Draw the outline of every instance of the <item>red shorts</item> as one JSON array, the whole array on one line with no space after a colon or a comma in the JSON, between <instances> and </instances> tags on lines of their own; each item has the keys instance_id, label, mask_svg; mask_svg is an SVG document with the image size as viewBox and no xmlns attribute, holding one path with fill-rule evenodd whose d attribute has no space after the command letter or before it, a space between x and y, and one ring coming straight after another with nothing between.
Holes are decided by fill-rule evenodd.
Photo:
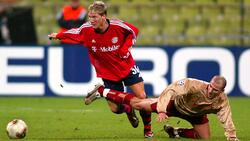
<instances>
[{"instance_id":1,"label":"red shorts","mask_svg":"<svg viewBox=\"0 0 250 141\"><path fill-rule=\"evenodd\" d=\"M167 107L167 116L172 117L178 117L186 120L192 124L193 125L194 125L197 124L195 125L202 124L210 122L209 121L206 114L201 116L190 116L180 113L176 108L174 102L174 100L170 100L170 101ZM151 105L151 107L152 109L156 109L157 103L155 103Z\"/></svg>"},{"instance_id":2,"label":"red shorts","mask_svg":"<svg viewBox=\"0 0 250 141\"><path fill-rule=\"evenodd\" d=\"M180 113L176 108L174 102L174 100L170 100L170 101L167 108L167 114L170 118L172 116L181 118L186 120L192 124L192 125L197 124L201 124L208 123L209 120L208 119L206 114L201 116L190 116Z\"/></svg>"}]
</instances>

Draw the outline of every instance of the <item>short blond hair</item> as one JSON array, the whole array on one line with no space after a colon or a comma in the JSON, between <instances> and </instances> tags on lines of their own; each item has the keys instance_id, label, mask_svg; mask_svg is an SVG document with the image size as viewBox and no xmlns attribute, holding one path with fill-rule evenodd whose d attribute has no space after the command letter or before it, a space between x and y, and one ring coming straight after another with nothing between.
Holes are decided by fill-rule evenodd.
<instances>
[{"instance_id":1,"label":"short blond hair","mask_svg":"<svg viewBox=\"0 0 250 141\"><path fill-rule=\"evenodd\" d=\"M102 15L107 15L107 5L102 1L93 1L95 2L88 7L88 12L91 12L96 13Z\"/></svg>"}]
</instances>

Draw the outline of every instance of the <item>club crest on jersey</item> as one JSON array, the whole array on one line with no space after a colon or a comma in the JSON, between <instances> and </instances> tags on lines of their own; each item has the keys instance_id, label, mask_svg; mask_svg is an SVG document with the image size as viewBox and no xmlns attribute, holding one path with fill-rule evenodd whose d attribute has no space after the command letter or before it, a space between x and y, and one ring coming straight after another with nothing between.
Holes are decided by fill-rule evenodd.
<instances>
[{"instance_id":1,"label":"club crest on jersey","mask_svg":"<svg viewBox=\"0 0 250 141\"><path fill-rule=\"evenodd\" d=\"M118 42L118 37L113 37L112 40L113 45L114 44Z\"/></svg>"}]
</instances>

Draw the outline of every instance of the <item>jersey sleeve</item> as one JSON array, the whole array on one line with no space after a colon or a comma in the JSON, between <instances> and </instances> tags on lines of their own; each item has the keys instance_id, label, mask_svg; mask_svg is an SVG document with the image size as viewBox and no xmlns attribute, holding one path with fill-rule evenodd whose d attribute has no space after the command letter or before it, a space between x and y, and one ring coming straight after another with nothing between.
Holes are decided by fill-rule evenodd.
<instances>
[{"instance_id":1,"label":"jersey sleeve","mask_svg":"<svg viewBox=\"0 0 250 141\"><path fill-rule=\"evenodd\" d=\"M134 44L135 43L133 37L132 33L131 35L130 33L126 38L124 43L119 49L119 56L122 58L128 58L130 55L130 50Z\"/></svg>"},{"instance_id":2,"label":"jersey sleeve","mask_svg":"<svg viewBox=\"0 0 250 141\"><path fill-rule=\"evenodd\" d=\"M123 23L129 27L128 30L129 28L128 33L128 34L125 41L123 45L124 48L128 48L132 47L135 43L139 32L139 29L131 24L125 22Z\"/></svg>"},{"instance_id":3,"label":"jersey sleeve","mask_svg":"<svg viewBox=\"0 0 250 141\"><path fill-rule=\"evenodd\" d=\"M177 95L182 95L188 93L189 89L189 85L190 81L189 79L183 79L181 80L180 80L168 86L161 94L158 100L157 107L157 111L160 112L165 112L166 114L166 110L170 100L174 100L175 99Z\"/></svg>"},{"instance_id":4,"label":"jersey sleeve","mask_svg":"<svg viewBox=\"0 0 250 141\"><path fill-rule=\"evenodd\" d=\"M158 100L157 105L157 112L160 113L166 113L167 106L169 103L171 99L171 97L175 95L175 91L172 89L165 89L161 94Z\"/></svg>"},{"instance_id":5,"label":"jersey sleeve","mask_svg":"<svg viewBox=\"0 0 250 141\"><path fill-rule=\"evenodd\" d=\"M68 30L67 31L58 33L56 37L61 40L63 41L67 41L65 40L70 41L68 40L76 42L80 44L83 44L84 42L84 29L89 26L91 26L87 23L84 24L80 27L79 28L75 28Z\"/></svg>"},{"instance_id":6,"label":"jersey sleeve","mask_svg":"<svg viewBox=\"0 0 250 141\"><path fill-rule=\"evenodd\" d=\"M119 53L120 57L125 58L122 56L126 56L130 54L130 50L134 44L135 44L136 40L139 30L134 26L130 24L126 23L125 23L129 28L131 30L129 30L124 33L128 33L127 34L125 38L125 42L124 43L119 50Z\"/></svg>"},{"instance_id":7,"label":"jersey sleeve","mask_svg":"<svg viewBox=\"0 0 250 141\"><path fill-rule=\"evenodd\" d=\"M129 27L129 31L132 33L134 38L137 38L138 32L139 34L139 29L133 25L126 22L124 22L125 25Z\"/></svg>"},{"instance_id":8,"label":"jersey sleeve","mask_svg":"<svg viewBox=\"0 0 250 141\"><path fill-rule=\"evenodd\" d=\"M227 138L232 137L236 137L236 130L232 119L232 115L231 110L227 96L224 93L223 97L223 101L221 106L222 106L221 110L217 113L217 116L219 120L223 125L225 131L225 135Z\"/></svg>"},{"instance_id":9,"label":"jersey sleeve","mask_svg":"<svg viewBox=\"0 0 250 141\"><path fill-rule=\"evenodd\" d=\"M138 32L139 34L139 29L133 25L129 23L121 21L122 20L116 19L111 19L110 22L111 24L116 25L123 29L125 37L125 40L121 48L121 49L126 51L127 50L132 47L135 43L137 38Z\"/></svg>"}]
</instances>

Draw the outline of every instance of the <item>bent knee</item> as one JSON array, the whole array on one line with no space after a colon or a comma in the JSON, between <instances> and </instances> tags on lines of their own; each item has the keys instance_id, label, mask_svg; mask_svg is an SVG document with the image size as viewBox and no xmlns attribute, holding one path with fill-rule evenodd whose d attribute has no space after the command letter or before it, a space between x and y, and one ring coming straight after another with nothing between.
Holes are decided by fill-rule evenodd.
<instances>
[{"instance_id":1,"label":"bent knee","mask_svg":"<svg viewBox=\"0 0 250 141\"><path fill-rule=\"evenodd\" d=\"M135 96L140 99L144 99L147 98L146 94L144 92L143 94L139 94Z\"/></svg>"},{"instance_id":2,"label":"bent knee","mask_svg":"<svg viewBox=\"0 0 250 141\"><path fill-rule=\"evenodd\" d=\"M111 112L118 114L118 112L119 114L118 109L111 108L111 110L110 108Z\"/></svg>"}]
</instances>

